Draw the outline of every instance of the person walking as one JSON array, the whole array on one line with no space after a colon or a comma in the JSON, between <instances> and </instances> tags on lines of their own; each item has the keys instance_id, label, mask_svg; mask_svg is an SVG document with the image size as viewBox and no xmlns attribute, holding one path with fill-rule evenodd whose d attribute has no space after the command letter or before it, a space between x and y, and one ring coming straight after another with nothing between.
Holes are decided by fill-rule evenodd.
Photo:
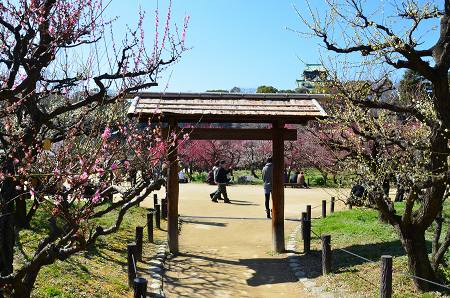
<instances>
[{"instance_id":1,"label":"person walking","mask_svg":"<svg viewBox=\"0 0 450 298\"><path fill-rule=\"evenodd\" d=\"M217 190L214 194L212 198L212 202L217 202L221 195L223 195L224 201L224 203L231 203L227 195L226 186L229 181L228 180L227 176L228 172L232 169L225 169L225 163L226 163L223 159L220 163L219 169L217 170L217 174L215 180L218 186Z\"/></svg>"},{"instance_id":2,"label":"person walking","mask_svg":"<svg viewBox=\"0 0 450 298\"><path fill-rule=\"evenodd\" d=\"M213 180L213 184L217 184L217 174L220 167L220 162L221 161L217 160L214 165L212 171ZM214 197L218 191L218 189L211 193L210 192L210 197L212 201L214 201ZM219 192L219 196L218 199L221 199L220 194Z\"/></svg>"},{"instance_id":3,"label":"person walking","mask_svg":"<svg viewBox=\"0 0 450 298\"><path fill-rule=\"evenodd\" d=\"M269 202L270 200L270 195L272 191L272 186L273 168L272 159L270 156L267 160L265 165L262 170L262 177L264 185L265 203L266 212L267 218L271 218Z\"/></svg>"}]
</instances>

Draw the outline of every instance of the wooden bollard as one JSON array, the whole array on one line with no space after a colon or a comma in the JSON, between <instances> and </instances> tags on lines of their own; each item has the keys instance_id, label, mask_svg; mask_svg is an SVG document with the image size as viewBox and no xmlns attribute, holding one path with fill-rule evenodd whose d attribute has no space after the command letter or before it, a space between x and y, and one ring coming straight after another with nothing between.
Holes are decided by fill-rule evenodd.
<instances>
[{"instance_id":1,"label":"wooden bollard","mask_svg":"<svg viewBox=\"0 0 450 298\"><path fill-rule=\"evenodd\" d=\"M352 204L350 203L348 203L348 209L351 210L352 208Z\"/></svg>"},{"instance_id":2,"label":"wooden bollard","mask_svg":"<svg viewBox=\"0 0 450 298\"><path fill-rule=\"evenodd\" d=\"M129 243L127 246L127 256L128 276L128 283L130 287L133 287L133 281L136 276L136 252L137 248L136 243Z\"/></svg>"},{"instance_id":3,"label":"wooden bollard","mask_svg":"<svg viewBox=\"0 0 450 298\"><path fill-rule=\"evenodd\" d=\"M330 214L334 213L335 203L335 197L331 197L330 208Z\"/></svg>"},{"instance_id":4,"label":"wooden bollard","mask_svg":"<svg viewBox=\"0 0 450 298\"><path fill-rule=\"evenodd\" d=\"M331 236L329 235L323 235L321 236L322 242L322 269L323 275L325 275L331 272L331 262L332 258L331 254Z\"/></svg>"},{"instance_id":5,"label":"wooden bollard","mask_svg":"<svg viewBox=\"0 0 450 298\"><path fill-rule=\"evenodd\" d=\"M160 205L158 204L156 205L155 206L155 224L156 228L160 229L161 228L160 224L161 216L161 212Z\"/></svg>"},{"instance_id":6,"label":"wooden bollard","mask_svg":"<svg viewBox=\"0 0 450 298\"><path fill-rule=\"evenodd\" d=\"M147 293L147 281L145 278L137 277L134 280L134 298L145 298Z\"/></svg>"},{"instance_id":7,"label":"wooden bollard","mask_svg":"<svg viewBox=\"0 0 450 298\"><path fill-rule=\"evenodd\" d=\"M308 220L311 220L311 205L307 205L306 207L307 217Z\"/></svg>"},{"instance_id":8,"label":"wooden bollard","mask_svg":"<svg viewBox=\"0 0 450 298\"><path fill-rule=\"evenodd\" d=\"M305 227L303 243L304 241L304 252L305 254L309 254L310 252L311 234L311 220L306 220L304 221Z\"/></svg>"},{"instance_id":9,"label":"wooden bollard","mask_svg":"<svg viewBox=\"0 0 450 298\"><path fill-rule=\"evenodd\" d=\"M154 194L153 198L154 202L154 207L155 209L157 204L158 206L158 201L157 194Z\"/></svg>"},{"instance_id":10,"label":"wooden bollard","mask_svg":"<svg viewBox=\"0 0 450 298\"><path fill-rule=\"evenodd\" d=\"M392 296L392 256L387 255L383 255L382 257L381 255L381 269L380 290L380 298L391 298Z\"/></svg>"},{"instance_id":11,"label":"wooden bollard","mask_svg":"<svg viewBox=\"0 0 450 298\"><path fill-rule=\"evenodd\" d=\"M167 198L166 200L165 198L161 200L161 216L163 219L167 219Z\"/></svg>"},{"instance_id":12,"label":"wooden bollard","mask_svg":"<svg viewBox=\"0 0 450 298\"><path fill-rule=\"evenodd\" d=\"M322 218L326 218L326 200L322 200Z\"/></svg>"},{"instance_id":13,"label":"wooden bollard","mask_svg":"<svg viewBox=\"0 0 450 298\"><path fill-rule=\"evenodd\" d=\"M142 261L142 255L143 237L143 229L145 229L141 226L137 226L135 229L135 240L137 248L136 255L136 260L138 261Z\"/></svg>"},{"instance_id":14,"label":"wooden bollard","mask_svg":"<svg viewBox=\"0 0 450 298\"><path fill-rule=\"evenodd\" d=\"M153 215L154 211L153 210L147 213L147 227L148 241L152 243L153 241Z\"/></svg>"},{"instance_id":15,"label":"wooden bollard","mask_svg":"<svg viewBox=\"0 0 450 298\"><path fill-rule=\"evenodd\" d=\"M309 188L310 184L310 178L307 178L307 185Z\"/></svg>"},{"instance_id":16,"label":"wooden bollard","mask_svg":"<svg viewBox=\"0 0 450 298\"><path fill-rule=\"evenodd\" d=\"M308 219L307 216L307 212L302 212L301 219L301 236L303 241L305 238L305 223Z\"/></svg>"}]
</instances>

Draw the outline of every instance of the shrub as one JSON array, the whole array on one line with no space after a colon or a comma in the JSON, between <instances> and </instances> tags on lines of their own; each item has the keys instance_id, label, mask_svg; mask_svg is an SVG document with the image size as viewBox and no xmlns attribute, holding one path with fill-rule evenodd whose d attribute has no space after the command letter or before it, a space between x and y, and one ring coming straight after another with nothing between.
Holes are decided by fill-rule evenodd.
<instances>
[{"instance_id":1,"label":"shrub","mask_svg":"<svg viewBox=\"0 0 450 298\"><path fill-rule=\"evenodd\" d=\"M205 182L207 177L207 173L205 172L194 172L192 175L192 179L191 177L192 182Z\"/></svg>"},{"instance_id":2,"label":"shrub","mask_svg":"<svg viewBox=\"0 0 450 298\"><path fill-rule=\"evenodd\" d=\"M325 179L323 177L319 176L320 177L314 177L313 179L313 183L316 185L325 185Z\"/></svg>"}]
</instances>

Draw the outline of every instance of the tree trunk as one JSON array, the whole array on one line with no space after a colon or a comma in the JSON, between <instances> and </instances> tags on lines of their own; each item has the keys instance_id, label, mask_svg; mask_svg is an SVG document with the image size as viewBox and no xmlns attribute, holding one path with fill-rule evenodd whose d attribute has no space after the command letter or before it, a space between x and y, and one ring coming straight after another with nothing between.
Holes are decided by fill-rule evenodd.
<instances>
[{"instance_id":1,"label":"tree trunk","mask_svg":"<svg viewBox=\"0 0 450 298\"><path fill-rule=\"evenodd\" d=\"M444 220L442 216L442 210L438 215L435 220L436 224L434 233L433 237L432 246L432 254L435 255L439 248L439 242L441 235L442 228L442 224Z\"/></svg>"},{"instance_id":2,"label":"tree trunk","mask_svg":"<svg viewBox=\"0 0 450 298\"><path fill-rule=\"evenodd\" d=\"M21 229L23 228L27 228L28 226L26 204L26 200L28 196L27 194L21 194L15 201L15 214L14 212L15 222L16 226Z\"/></svg>"},{"instance_id":3,"label":"tree trunk","mask_svg":"<svg viewBox=\"0 0 450 298\"><path fill-rule=\"evenodd\" d=\"M254 168L251 169L251 173L257 180L259 178L257 174L256 173Z\"/></svg>"},{"instance_id":4,"label":"tree trunk","mask_svg":"<svg viewBox=\"0 0 450 298\"><path fill-rule=\"evenodd\" d=\"M435 282L439 282L429 260L428 255L425 238L425 232L412 225L407 227L402 228L401 235L401 239L403 247L407 253L408 257L408 266L410 274ZM412 278L417 289L424 292L434 290L436 290L436 286L420 279Z\"/></svg>"},{"instance_id":5,"label":"tree trunk","mask_svg":"<svg viewBox=\"0 0 450 298\"><path fill-rule=\"evenodd\" d=\"M2 276L6 276L13 272L13 250L15 241L14 224L14 200L16 193L14 182L11 178L8 178L3 181L0 192L0 207L1 205L0 214L0 271Z\"/></svg>"},{"instance_id":6,"label":"tree trunk","mask_svg":"<svg viewBox=\"0 0 450 298\"><path fill-rule=\"evenodd\" d=\"M35 282L39 272L39 270L33 271L35 270L29 270L22 279L13 285L13 292L12 292L10 297L15 298L29 298L33 289Z\"/></svg>"}]
</instances>

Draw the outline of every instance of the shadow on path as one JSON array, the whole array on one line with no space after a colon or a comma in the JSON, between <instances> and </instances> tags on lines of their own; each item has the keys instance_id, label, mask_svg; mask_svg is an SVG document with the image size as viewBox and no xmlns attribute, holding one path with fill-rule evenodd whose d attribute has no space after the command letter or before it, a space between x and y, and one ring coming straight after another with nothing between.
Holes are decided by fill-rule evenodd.
<instances>
[{"instance_id":1,"label":"shadow on path","mask_svg":"<svg viewBox=\"0 0 450 298\"><path fill-rule=\"evenodd\" d=\"M297 282L295 276L290 272L286 258L263 258L241 259L236 260L230 259L225 259L209 251L203 251L198 254L183 253L172 259L168 260L169 268L164 280L167 297L253 297L247 291L248 286L254 287L284 283Z\"/></svg>"},{"instance_id":2,"label":"shadow on path","mask_svg":"<svg viewBox=\"0 0 450 298\"><path fill-rule=\"evenodd\" d=\"M227 223L218 222L204 221L197 220L188 218L182 218L183 223L195 224L206 225L212 226L225 227L227 226Z\"/></svg>"},{"instance_id":3,"label":"shadow on path","mask_svg":"<svg viewBox=\"0 0 450 298\"><path fill-rule=\"evenodd\" d=\"M259 204L249 201L238 200L230 199L231 203L235 205L253 206L258 206Z\"/></svg>"}]
</instances>

